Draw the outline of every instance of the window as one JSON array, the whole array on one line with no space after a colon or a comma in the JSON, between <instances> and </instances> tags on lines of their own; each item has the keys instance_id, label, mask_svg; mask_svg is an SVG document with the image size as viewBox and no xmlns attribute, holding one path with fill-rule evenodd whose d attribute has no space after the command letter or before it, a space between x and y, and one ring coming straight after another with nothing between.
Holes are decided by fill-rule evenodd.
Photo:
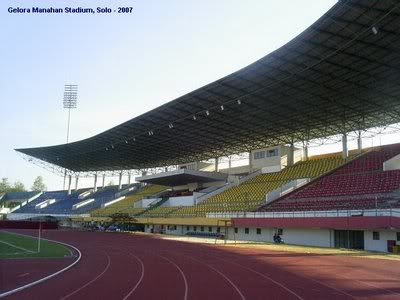
<instances>
[{"instance_id":1,"label":"window","mask_svg":"<svg viewBox=\"0 0 400 300\"><path fill-rule=\"evenodd\" d=\"M210 225L208 228L209 233L210 232L212 232L212 227Z\"/></svg>"},{"instance_id":2,"label":"window","mask_svg":"<svg viewBox=\"0 0 400 300\"><path fill-rule=\"evenodd\" d=\"M373 232L373 240L380 240L380 233L378 232Z\"/></svg>"},{"instance_id":3,"label":"window","mask_svg":"<svg viewBox=\"0 0 400 300\"><path fill-rule=\"evenodd\" d=\"M204 226L201 226L200 229L202 233L204 230Z\"/></svg>"},{"instance_id":4,"label":"window","mask_svg":"<svg viewBox=\"0 0 400 300\"><path fill-rule=\"evenodd\" d=\"M256 151L258 152L254 152L254 157L255 161L257 159L261 159L265 158L265 151Z\"/></svg>"},{"instance_id":5,"label":"window","mask_svg":"<svg viewBox=\"0 0 400 300\"><path fill-rule=\"evenodd\" d=\"M177 225L174 225L173 230L177 230Z\"/></svg>"},{"instance_id":6,"label":"window","mask_svg":"<svg viewBox=\"0 0 400 300\"><path fill-rule=\"evenodd\" d=\"M397 241L400 241L400 232L397 232Z\"/></svg>"},{"instance_id":7,"label":"window","mask_svg":"<svg viewBox=\"0 0 400 300\"><path fill-rule=\"evenodd\" d=\"M220 233L220 227L217 227L217 232ZM399 232L398 235L399 237Z\"/></svg>"},{"instance_id":8,"label":"window","mask_svg":"<svg viewBox=\"0 0 400 300\"><path fill-rule=\"evenodd\" d=\"M257 228L256 231L256 232L258 235L261 234L261 228Z\"/></svg>"},{"instance_id":9,"label":"window","mask_svg":"<svg viewBox=\"0 0 400 300\"><path fill-rule=\"evenodd\" d=\"M268 150L267 153L267 157L271 157L278 156L278 149L270 149L272 150Z\"/></svg>"},{"instance_id":10,"label":"window","mask_svg":"<svg viewBox=\"0 0 400 300\"><path fill-rule=\"evenodd\" d=\"M189 231L190 231L190 226L186 226L186 230Z\"/></svg>"},{"instance_id":11,"label":"window","mask_svg":"<svg viewBox=\"0 0 400 300\"><path fill-rule=\"evenodd\" d=\"M249 234L249 228L245 228L245 234Z\"/></svg>"},{"instance_id":12,"label":"window","mask_svg":"<svg viewBox=\"0 0 400 300\"><path fill-rule=\"evenodd\" d=\"M277 234L279 235L283 235L283 229L279 228L277 230Z\"/></svg>"},{"instance_id":13,"label":"window","mask_svg":"<svg viewBox=\"0 0 400 300\"><path fill-rule=\"evenodd\" d=\"M196 231L197 231L197 226L193 226L193 230Z\"/></svg>"},{"instance_id":14,"label":"window","mask_svg":"<svg viewBox=\"0 0 400 300\"><path fill-rule=\"evenodd\" d=\"M238 228L236 226L234 229L235 234L236 233L238 233Z\"/></svg>"},{"instance_id":15,"label":"window","mask_svg":"<svg viewBox=\"0 0 400 300\"><path fill-rule=\"evenodd\" d=\"M164 225L161 225L161 229L163 230L164 229Z\"/></svg>"}]
</instances>

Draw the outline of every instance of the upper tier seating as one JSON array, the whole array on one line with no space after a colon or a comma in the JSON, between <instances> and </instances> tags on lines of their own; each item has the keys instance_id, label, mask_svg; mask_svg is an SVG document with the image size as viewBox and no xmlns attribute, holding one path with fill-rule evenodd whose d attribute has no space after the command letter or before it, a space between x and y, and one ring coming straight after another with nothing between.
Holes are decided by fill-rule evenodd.
<instances>
[{"instance_id":1,"label":"upper tier seating","mask_svg":"<svg viewBox=\"0 0 400 300\"><path fill-rule=\"evenodd\" d=\"M299 190L282 197L273 202L262 207L259 211L280 211L346 209L365 209L378 207L395 207L397 202L396 197L389 194L400 188L400 170L383 171L383 163L400 153L400 144L379 147L368 152L331 173L299 189Z\"/></svg>"}]
</instances>

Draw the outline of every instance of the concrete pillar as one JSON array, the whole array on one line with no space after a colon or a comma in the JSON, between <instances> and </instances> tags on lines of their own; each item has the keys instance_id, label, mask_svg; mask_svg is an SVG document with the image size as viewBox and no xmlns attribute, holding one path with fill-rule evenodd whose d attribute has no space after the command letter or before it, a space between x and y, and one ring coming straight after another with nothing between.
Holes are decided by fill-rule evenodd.
<instances>
[{"instance_id":1,"label":"concrete pillar","mask_svg":"<svg viewBox=\"0 0 400 300\"><path fill-rule=\"evenodd\" d=\"M218 158L215 158L215 172L218 172Z\"/></svg>"},{"instance_id":2,"label":"concrete pillar","mask_svg":"<svg viewBox=\"0 0 400 300\"><path fill-rule=\"evenodd\" d=\"M119 185L118 189L121 190L122 188L122 170L119 175Z\"/></svg>"},{"instance_id":3,"label":"concrete pillar","mask_svg":"<svg viewBox=\"0 0 400 300\"><path fill-rule=\"evenodd\" d=\"M165 167L164 172L168 172L168 167Z\"/></svg>"},{"instance_id":4,"label":"concrete pillar","mask_svg":"<svg viewBox=\"0 0 400 300\"><path fill-rule=\"evenodd\" d=\"M106 187L105 186L105 179L106 175L104 174L103 173L102 180L102 188Z\"/></svg>"},{"instance_id":5,"label":"concrete pillar","mask_svg":"<svg viewBox=\"0 0 400 300\"><path fill-rule=\"evenodd\" d=\"M292 143L289 148L289 152L287 156L287 166L292 166L294 163L294 144Z\"/></svg>"},{"instance_id":6,"label":"concrete pillar","mask_svg":"<svg viewBox=\"0 0 400 300\"><path fill-rule=\"evenodd\" d=\"M303 142L303 160L306 161L307 161L309 157L308 156L308 141L304 141L306 142Z\"/></svg>"},{"instance_id":7,"label":"concrete pillar","mask_svg":"<svg viewBox=\"0 0 400 300\"><path fill-rule=\"evenodd\" d=\"M75 181L75 191L79 190L78 189L78 183L79 177L77 174Z\"/></svg>"},{"instance_id":8,"label":"concrete pillar","mask_svg":"<svg viewBox=\"0 0 400 300\"><path fill-rule=\"evenodd\" d=\"M357 153L359 153L359 155L362 151L362 142L361 131L359 131L357 141Z\"/></svg>"},{"instance_id":9,"label":"concrete pillar","mask_svg":"<svg viewBox=\"0 0 400 300\"><path fill-rule=\"evenodd\" d=\"M347 135L345 132L342 136L342 156L344 159L348 158L348 150L347 139Z\"/></svg>"},{"instance_id":10,"label":"concrete pillar","mask_svg":"<svg viewBox=\"0 0 400 300\"><path fill-rule=\"evenodd\" d=\"M97 172L94 177L94 189L93 187L94 192L97 192L97 175L98 177Z\"/></svg>"},{"instance_id":11,"label":"concrete pillar","mask_svg":"<svg viewBox=\"0 0 400 300\"><path fill-rule=\"evenodd\" d=\"M232 161L231 160L231 156L229 156L228 159L229 159L228 162L228 168L230 171L231 167L231 163Z\"/></svg>"},{"instance_id":12,"label":"concrete pillar","mask_svg":"<svg viewBox=\"0 0 400 300\"><path fill-rule=\"evenodd\" d=\"M129 172L128 177L128 185L132 184L131 183L131 175Z\"/></svg>"},{"instance_id":13,"label":"concrete pillar","mask_svg":"<svg viewBox=\"0 0 400 300\"><path fill-rule=\"evenodd\" d=\"M71 193L71 188L72 176L70 175L68 175L68 195L72 194Z\"/></svg>"},{"instance_id":14,"label":"concrete pillar","mask_svg":"<svg viewBox=\"0 0 400 300\"><path fill-rule=\"evenodd\" d=\"M251 150L249 152L249 173L252 173L253 171L253 154Z\"/></svg>"}]
</instances>

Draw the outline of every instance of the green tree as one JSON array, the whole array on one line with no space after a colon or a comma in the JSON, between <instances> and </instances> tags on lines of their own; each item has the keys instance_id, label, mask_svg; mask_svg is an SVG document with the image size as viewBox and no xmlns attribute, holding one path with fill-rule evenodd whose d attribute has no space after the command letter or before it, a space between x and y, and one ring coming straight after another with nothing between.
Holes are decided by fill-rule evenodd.
<instances>
[{"instance_id":1,"label":"green tree","mask_svg":"<svg viewBox=\"0 0 400 300\"><path fill-rule=\"evenodd\" d=\"M31 188L32 191L37 191L39 192L47 190L47 188L45 184L44 183L42 176L37 176L33 183L32 187Z\"/></svg>"},{"instance_id":2,"label":"green tree","mask_svg":"<svg viewBox=\"0 0 400 300\"><path fill-rule=\"evenodd\" d=\"M8 178L2 178L0 184L0 193L15 192L22 192L26 191L24 184L20 181L16 181L12 186L11 184L8 180Z\"/></svg>"},{"instance_id":3,"label":"green tree","mask_svg":"<svg viewBox=\"0 0 400 300\"><path fill-rule=\"evenodd\" d=\"M2 178L0 184L0 193L2 193L9 192L11 188L11 186L8 180L8 178Z\"/></svg>"},{"instance_id":4,"label":"green tree","mask_svg":"<svg viewBox=\"0 0 400 300\"><path fill-rule=\"evenodd\" d=\"M9 190L12 192L22 192L26 191L24 184L20 181L16 181L15 183L14 181L13 187Z\"/></svg>"}]
</instances>

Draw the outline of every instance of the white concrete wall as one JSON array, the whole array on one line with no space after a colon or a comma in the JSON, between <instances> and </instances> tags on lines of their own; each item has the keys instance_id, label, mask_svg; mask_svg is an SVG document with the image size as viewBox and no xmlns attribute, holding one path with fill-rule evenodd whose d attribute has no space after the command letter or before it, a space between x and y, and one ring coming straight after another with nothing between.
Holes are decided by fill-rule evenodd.
<instances>
[{"instance_id":1,"label":"white concrete wall","mask_svg":"<svg viewBox=\"0 0 400 300\"><path fill-rule=\"evenodd\" d=\"M385 171L392 170L396 170L400 169L400 154L399 154L388 160L383 163L383 170Z\"/></svg>"},{"instance_id":2,"label":"white concrete wall","mask_svg":"<svg viewBox=\"0 0 400 300\"><path fill-rule=\"evenodd\" d=\"M196 203L195 202L194 196L181 196L179 197L171 197L161 206L192 206Z\"/></svg>"},{"instance_id":3,"label":"white concrete wall","mask_svg":"<svg viewBox=\"0 0 400 300\"><path fill-rule=\"evenodd\" d=\"M330 247L334 247L334 230L324 229L291 229L283 228L283 233L281 236L286 244L304 245L309 246ZM249 227L249 231L247 235L244 227L239 227L236 234L233 227L228 227L228 239L232 240L243 241L273 242L273 236L275 232L275 228L261 228L261 234L257 234L257 229L253 227ZM365 250L383 252L387 252L387 240L396 240L397 236L397 230L388 231L380 231L380 240L373 240L373 235L372 231L364 231L364 242ZM163 226L166 234L180 235L184 235L188 232L194 232L194 225L189 225L189 231L186 225L177 225L176 231L171 224L169 230L167 225ZM203 226L203 231L201 231L201 225L196 225L197 229L196 232L209 232L209 226ZM153 225L147 226L146 224L145 228L145 232L150 232ZM217 231L217 226L211 226L211 232L216 233ZM221 235L225 233L225 228L221 226L220 231ZM400 245L400 241L396 241L397 245Z\"/></svg>"},{"instance_id":4,"label":"white concrete wall","mask_svg":"<svg viewBox=\"0 0 400 300\"><path fill-rule=\"evenodd\" d=\"M253 170L261 169L264 167L272 167L279 168L278 172L280 170L281 162L281 155L282 151L281 147L277 146L273 147L258 149L251 151L251 155L253 156L252 162L253 166ZM278 149L278 155L276 156L270 157L266 157L262 159L254 159L254 154L255 152L272 150L274 149Z\"/></svg>"},{"instance_id":5,"label":"white concrete wall","mask_svg":"<svg viewBox=\"0 0 400 300\"><path fill-rule=\"evenodd\" d=\"M396 240L397 236L397 234L396 236L397 231L379 231L380 235L380 236L379 240L373 240L373 231L365 231L364 234L364 244L365 250L383 252L387 252L387 241L390 240ZM400 245L400 241L396 241L396 245Z\"/></svg>"}]
</instances>

